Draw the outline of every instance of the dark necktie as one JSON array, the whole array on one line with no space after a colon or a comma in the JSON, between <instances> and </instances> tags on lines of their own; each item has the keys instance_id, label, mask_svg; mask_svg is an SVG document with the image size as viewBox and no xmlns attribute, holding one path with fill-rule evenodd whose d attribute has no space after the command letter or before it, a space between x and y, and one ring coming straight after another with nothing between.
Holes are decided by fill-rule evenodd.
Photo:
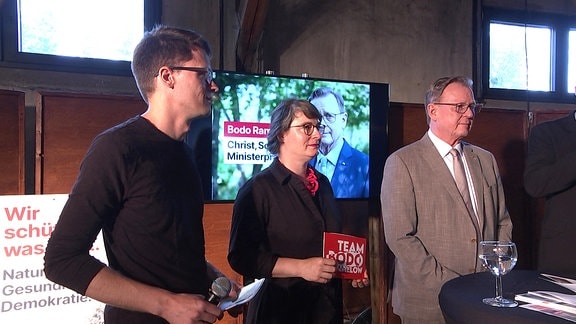
<instances>
[{"instance_id":1,"label":"dark necktie","mask_svg":"<svg viewBox=\"0 0 576 324\"><path fill-rule=\"evenodd\" d=\"M456 184L459 190L467 208L469 212L473 219L477 220L476 214L475 214L471 200L470 194L468 186L465 172L462 160L459 151L455 149L451 149L450 152L453 158L454 175Z\"/></svg>"}]
</instances>

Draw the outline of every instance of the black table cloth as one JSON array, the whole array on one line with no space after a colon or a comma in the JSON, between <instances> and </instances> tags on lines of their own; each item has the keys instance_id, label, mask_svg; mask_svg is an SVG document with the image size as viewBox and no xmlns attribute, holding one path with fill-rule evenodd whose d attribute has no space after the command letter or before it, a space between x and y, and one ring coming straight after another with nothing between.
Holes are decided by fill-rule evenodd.
<instances>
[{"instance_id":1,"label":"black table cloth","mask_svg":"<svg viewBox=\"0 0 576 324\"><path fill-rule=\"evenodd\" d=\"M503 308L486 305L482 302L482 298L495 297L495 276L488 272L481 272L456 278L444 284L439 295L439 303L447 323L484 324L491 324L504 323L508 324L549 323L570 323L560 318L519 307L509 308ZM575 294L570 290L542 279L539 272L530 270L514 270L502 277L503 296L508 299L513 299L516 294L539 290L560 292L570 294Z\"/></svg>"}]
</instances>

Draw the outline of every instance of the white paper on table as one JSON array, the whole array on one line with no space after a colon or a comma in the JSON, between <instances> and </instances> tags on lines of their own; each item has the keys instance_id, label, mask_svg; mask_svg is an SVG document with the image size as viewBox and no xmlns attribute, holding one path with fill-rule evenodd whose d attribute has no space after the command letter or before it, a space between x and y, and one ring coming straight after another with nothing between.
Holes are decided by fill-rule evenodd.
<instances>
[{"instance_id":1,"label":"white paper on table","mask_svg":"<svg viewBox=\"0 0 576 324\"><path fill-rule=\"evenodd\" d=\"M264 278L260 279L257 279L249 285L243 287L240 291L237 299L232 301L228 300L223 301L219 305L220 309L224 311L234 307L245 303L252 299L257 293L261 287L264 282Z\"/></svg>"},{"instance_id":2,"label":"white paper on table","mask_svg":"<svg viewBox=\"0 0 576 324\"><path fill-rule=\"evenodd\" d=\"M549 315L564 319L571 322L576 322L576 314L571 313L569 312L565 312L557 309L536 304L524 304L519 306L519 307Z\"/></svg>"},{"instance_id":3,"label":"white paper on table","mask_svg":"<svg viewBox=\"0 0 576 324\"><path fill-rule=\"evenodd\" d=\"M557 276L549 274L541 274L544 278L546 280L554 283L573 291L576 292L576 280L574 279Z\"/></svg>"},{"instance_id":4,"label":"white paper on table","mask_svg":"<svg viewBox=\"0 0 576 324\"><path fill-rule=\"evenodd\" d=\"M576 314L576 295L572 295L549 291L530 291L523 294L519 294L515 296L515 301L521 301L527 303L545 306L551 308L557 309L574 314Z\"/></svg>"}]
</instances>

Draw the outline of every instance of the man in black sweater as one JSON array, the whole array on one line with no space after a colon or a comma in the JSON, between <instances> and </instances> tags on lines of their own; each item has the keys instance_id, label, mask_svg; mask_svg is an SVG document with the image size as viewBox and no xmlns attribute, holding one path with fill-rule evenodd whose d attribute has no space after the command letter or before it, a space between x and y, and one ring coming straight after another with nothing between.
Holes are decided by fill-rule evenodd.
<instances>
[{"instance_id":1,"label":"man in black sweater","mask_svg":"<svg viewBox=\"0 0 576 324\"><path fill-rule=\"evenodd\" d=\"M183 141L191 119L210 113L212 97L219 89L212 79L209 44L203 37L195 32L163 26L159 26L146 34L134 51L132 70L139 89L148 106L145 112L103 132L95 138L82 162L79 174L46 249L45 260L45 272L48 279L107 304L104 314L106 323L211 323L222 317L222 310L205 300L211 281L223 275L205 260L202 188L191 150ZM100 230L102 230L108 261L106 265L90 255L89 251ZM235 283L231 298L236 297L238 287Z\"/></svg>"}]
</instances>

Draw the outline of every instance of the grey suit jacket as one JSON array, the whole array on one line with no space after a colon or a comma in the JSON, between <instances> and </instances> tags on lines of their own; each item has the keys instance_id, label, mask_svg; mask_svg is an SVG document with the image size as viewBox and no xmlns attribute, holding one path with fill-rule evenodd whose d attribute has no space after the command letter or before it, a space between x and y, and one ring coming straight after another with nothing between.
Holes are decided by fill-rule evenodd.
<instances>
[{"instance_id":1,"label":"grey suit jacket","mask_svg":"<svg viewBox=\"0 0 576 324\"><path fill-rule=\"evenodd\" d=\"M415 319L443 321L438 302L438 293L445 282L458 276L483 270L477 256L479 240L511 240L512 223L505 205L504 193L496 161L491 153L478 147L463 142L463 150L473 181L476 196L479 225L469 214L448 168L427 134L418 141L404 147L390 155L385 164L381 192L382 216L386 242L395 256L395 272L392 293L392 303L395 313L401 316Z\"/></svg>"}]
</instances>

